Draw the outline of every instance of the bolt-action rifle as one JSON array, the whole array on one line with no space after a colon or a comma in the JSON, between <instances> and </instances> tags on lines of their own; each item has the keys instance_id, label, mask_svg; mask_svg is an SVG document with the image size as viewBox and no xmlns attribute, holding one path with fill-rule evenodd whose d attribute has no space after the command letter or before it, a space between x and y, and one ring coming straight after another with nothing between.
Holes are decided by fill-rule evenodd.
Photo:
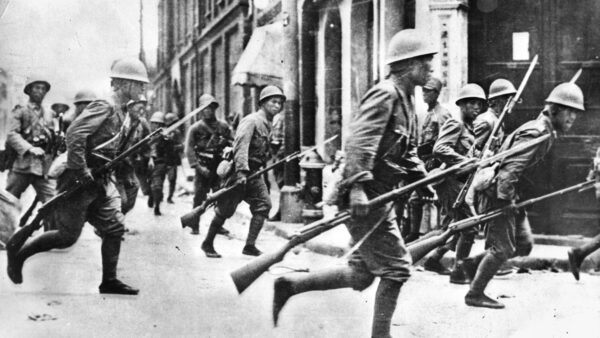
<instances>
[{"instance_id":1,"label":"bolt-action rifle","mask_svg":"<svg viewBox=\"0 0 600 338\"><path fill-rule=\"evenodd\" d=\"M198 229L201 215L205 212L207 208L223 197L228 195L241 185L237 182L208 195L205 201L199 206L195 208L190 212L181 216L181 220L182 228L189 227L196 233ZM301 157L322 145L316 145L310 148L309 148L302 152L297 151L285 157L278 161L271 164L260 170L259 170L248 176L248 181L257 177L261 177L265 173L276 167L285 163ZM322 142L323 145L332 141L339 136L336 135Z\"/></svg>"},{"instance_id":2,"label":"bolt-action rifle","mask_svg":"<svg viewBox=\"0 0 600 338\"><path fill-rule=\"evenodd\" d=\"M446 230L439 234L420 240L413 242L408 245L408 250L412 257L413 264L417 262L426 256L430 252L440 246L445 244L447 240L455 234L464 230L486 222L499 217L504 214L518 209L522 209L539 202L553 197L560 196L573 191L582 191L593 188L595 181L587 181L550 193L512 205L509 205L499 209L494 210L484 214L474 216L449 224Z\"/></svg>"},{"instance_id":3,"label":"bolt-action rifle","mask_svg":"<svg viewBox=\"0 0 600 338\"><path fill-rule=\"evenodd\" d=\"M41 206L38 210L36 215L30 223L17 230L7 243L6 247L9 254L16 253L33 233L41 227L42 222L51 211L60 203L83 189L87 188L93 182L82 177L75 180L75 183L68 189L58 194ZM200 112L200 110L196 109L177 122L167 128L159 128L147 136L112 159L107 159L108 161L103 165L93 170L92 177L101 177L112 171L117 165L130 156L138 152L144 147L146 147L156 142L161 138L166 136L173 131Z\"/></svg>"},{"instance_id":4,"label":"bolt-action rifle","mask_svg":"<svg viewBox=\"0 0 600 338\"><path fill-rule=\"evenodd\" d=\"M294 247L307 241L351 219L351 214L349 210L344 210L332 217L322 219L307 225L297 231L285 245L275 252L264 254L248 263L244 266L234 271L230 274L239 293L241 293L273 265L283 260L284 256ZM542 142L546 141L551 135L545 135L541 137L479 161L474 158L469 159L446 169L441 170L420 180L383 194L369 201L368 206L370 210L380 207L392 201L417 189L428 185L450 175L454 175L466 173L491 164L513 154L535 146Z\"/></svg>"}]
</instances>

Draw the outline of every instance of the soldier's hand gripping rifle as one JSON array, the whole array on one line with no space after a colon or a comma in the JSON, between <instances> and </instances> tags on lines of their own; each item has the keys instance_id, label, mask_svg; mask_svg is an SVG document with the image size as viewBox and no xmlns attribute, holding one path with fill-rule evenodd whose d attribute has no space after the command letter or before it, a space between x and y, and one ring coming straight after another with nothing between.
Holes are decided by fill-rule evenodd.
<instances>
[{"instance_id":1,"label":"soldier's hand gripping rifle","mask_svg":"<svg viewBox=\"0 0 600 338\"><path fill-rule=\"evenodd\" d=\"M239 187L240 183L237 182L208 195L205 201L199 206L195 208L190 212L181 216L180 221L181 219L182 228L189 227L195 230L199 225L201 215L205 212L207 208L223 197L226 196ZM337 135L325 140L322 144L311 147L302 152L297 151L285 157L280 160L269 165L262 169L255 172L247 177L247 181L261 176L265 173L276 167L285 163L301 157L310 152L316 149L320 146L328 143L339 137Z\"/></svg>"},{"instance_id":2,"label":"soldier's hand gripping rifle","mask_svg":"<svg viewBox=\"0 0 600 338\"><path fill-rule=\"evenodd\" d=\"M30 223L16 231L6 245L8 252L15 252L20 249L25 242L36 230L40 228L43 220L58 204L88 186L92 182L84 176L75 180L75 183L70 186L68 190L61 192L45 203L39 208L36 215ZM178 128L197 114L202 110L196 109L188 114L183 118L167 128L159 128L135 144L116 156L114 159L107 159L106 163L100 167L93 170L92 177L100 177L108 173L124 160L148 146L156 142Z\"/></svg>"},{"instance_id":3,"label":"soldier's hand gripping rifle","mask_svg":"<svg viewBox=\"0 0 600 338\"><path fill-rule=\"evenodd\" d=\"M503 121L507 114L511 113L515 105L519 100L530 77L538 61L538 55L535 55L529 66L529 67L515 95L509 98L495 124L480 154L479 158L484 158L489 155L492 146L498 142L497 136ZM452 207L452 210L456 210L460 208L464 201L468 191L473 182L474 177L477 173L477 171L470 175L462 187Z\"/></svg>"},{"instance_id":4,"label":"soldier's hand gripping rifle","mask_svg":"<svg viewBox=\"0 0 600 338\"><path fill-rule=\"evenodd\" d=\"M430 252L440 246L445 244L453 235L464 230L486 222L492 219L499 217L504 214L519 209L525 208L539 202L553 197L560 196L573 191L582 191L593 188L595 181L586 181L572 186L547 194L498 209L489 212L484 214L478 215L449 224L446 230L440 234L416 241L408 245L408 250L411 255L413 263L416 263L423 258Z\"/></svg>"},{"instance_id":5,"label":"soldier's hand gripping rifle","mask_svg":"<svg viewBox=\"0 0 600 338\"><path fill-rule=\"evenodd\" d=\"M283 260L284 256L294 247L311 239L343 223L351 218L350 210L345 210L332 217L326 218L309 224L298 230L286 244L275 252L264 254L253 260L244 266L235 270L230 274L239 293L241 293L273 265ZM377 208L397 199L399 197L408 194L418 188L424 187L447 176L465 173L475 170L480 167L489 165L491 163L502 160L505 157L535 146L548 139L549 135L546 135L539 138L520 145L485 159L479 161L474 158L469 159L446 169L441 170L420 180L383 194L369 201L368 205L369 209Z\"/></svg>"}]
</instances>

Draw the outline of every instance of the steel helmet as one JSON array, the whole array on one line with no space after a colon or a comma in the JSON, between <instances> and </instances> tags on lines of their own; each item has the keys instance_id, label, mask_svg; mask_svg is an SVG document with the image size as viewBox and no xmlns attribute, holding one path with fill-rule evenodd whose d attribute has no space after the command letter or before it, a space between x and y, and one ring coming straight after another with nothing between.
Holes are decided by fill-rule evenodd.
<instances>
[{"instance_id":1,"label":"steel helmet","mask_svg":"<svg viewBox=\"0 0 600 338\"><path fill-rule=\"evenodd\" d=\"M442 83L440 79L433 77L431 77L428 81L423 87L423 88L436 91L439 93L440 92L442 87Z\"/></svg>"},{"instance_id":2,"label":"steel helmet","mask_svg":"<svg viewBox=\"0 0 600 338\"><path fill-rule=\"evenodd\" d=\"M472 98L480 99L485 101L486 99L485 93L483 89L478 85L474 83L468 83L460 89L458 97L455 102L456 102L457 106L460 100Z\"/></svg>"},{"instance_id":3,"label":"steel helmet","mask_svg":"<svg viewBox=\"0 0 600 338\"><path fill-rule=\"evenodd\" d=\"M198 110L202 110L212 105L214 105L215 109L219 107L219 103L216 101L215 97L209 94L202 94L198 100Z\"/></svg>"},{"instance_id":4,"label":"steel helmet","mask_svg":"<svg viewBox=\"0 0 600 338\"><path fill-rule=\"evenodd\" d=\"M97 98L94 92L90 90L85 89L78 92L77 92L74 98L74 104L84 103L88 103L93 101L97 99Z\"/></svg>"},{"instance_id":5,"label":"steel helmet","mask_svg":"<svg viewBox=\"0 0 600 338\"><path fill-rule=\"evenodd\" d=\"M62 108L63 108L65 113L67 111L70 109L69 105L64 103L58 102L51 105L51 109L56 112Z\"/></svg>"},{"instance_id":6,"label":"steel helmet","mask_svg":"<svg viewBox=\"0 0 600 338\"><path fill-rule=\"evenodd\" d=\"M432 44L433 39L427 33L414 29L405 29L395 34L389 42L386 60L387 65L400 61L421 56L437 54L438 48Z\"/></svg>"},{"instance_id":7,"label":"steel helmet","mask_svg":"<svg viewBox=\"0 0 600 338\"><path fill-rule=\"evenodd\" d=\"M286 101L286 97L283 92L279 87L273 85L269 85L262 89L260 93L259 102L259 104L269 97L278 96L282 98L284 102Z\"/></svg>"},{"instance_id":8,"label":"steel helmet","mask_svg":"<svg viewBox=\"0 0 600 338\"><path fill-rule=\"evenodd\" d=\"M110 76L112 78L117 78L137 81L145 83L149 83L147 71L145 66L139 59L133 58L124 58L115 61L112 66Z\"/></svg>"},{"instance_id":9,"label":"steel helmet","mask_svg":"<svg viewBox=\"0 0 600 338\"><path fill-rule=\"evenodd\" d=\"M514 86L511 82L505 79L501 78L494 80L490 86L489 91L489 95L488 99L492 99L498 97L506 95L514 95L517 91Z\"/></svg>"},{"instance_id":10,"label":"steel helmet","mask_svg":"<svg viewBox=\"0 0 600 338\"><path fill-rule=\"evenodd\" d=\"M163 112L157 111L151 117L150 122L152 122L164 124L165 122L165 115Z\"/></svg>"},{"instance_id":11,"label":"steel helmet","mask_svg":"<svg viewBox=\"0 0 600 338\"><path fill-rule=\"evenodd\" d=\"M579 86L573 83L562 83L555 87L551 92L545 101L548 103L553 103L558 104L576 109L581 111L585 111L584 104L584 98L583 93Z\"/></svg>"},{"instance_id":12,"label":"steel helmet","mask_svg":"<svg viewBox=\"0 0 600 338\"><path fill-rule=\"evenodd\" d=\"M165 116L165 124L170 125L174 123L174 122L178 120L178 116L173 113L167 113Z\"/></svg>"},{"instance_id":13,"label":"steel helmet","mask_svg":"<svg viewBox=\"0 0 600 338\"><path fill-rule=\"evenodd\" d=\"M45 80L43 80L43 77L39 76L33 76L28 79L26 86L24 88L24 93L28 95L30 91L32 86L37 83L41 83L45 85L46 89L46 91L50 91L51 86L49 82Z\"/></svg>"}]
</instances>

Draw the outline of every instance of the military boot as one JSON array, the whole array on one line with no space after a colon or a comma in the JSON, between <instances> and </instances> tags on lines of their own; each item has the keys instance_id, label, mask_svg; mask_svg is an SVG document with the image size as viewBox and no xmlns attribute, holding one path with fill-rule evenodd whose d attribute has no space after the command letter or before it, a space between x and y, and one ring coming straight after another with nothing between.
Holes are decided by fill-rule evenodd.
<instances>
[{"instance_id":1,"label":"military boot","mask_svg":"<svg viewBox=\"0 0 600 338\"><path fill-rule=\"evenodd\" d=\"M577 249L570 249L568 252L569 267L575 279L578 280L580 279L580 268L584 258L583 256L582 258Z\"/></svg>"},{"instance_id":2,"label":"military boot","mask_svg":"<svg viewBox=\"0 0 600 338\"><path fill-rule=\"evenodd\" d=\"M468 273L467 274L464 268L463 269L464 261L460 260L462 261L457 261L457 262L454 267L454 268L450 274L450 283L457 284L470 284L471 280Z\"/></svg>"},{"instance_id":3,"label":"military boot","mask_svg":"<svg viewBox=\"0 0 600 338\"><path fill-rule=\"evenodd\" d=\"M424 262L423 266L425 270L435 272L441 275L450 275L450 270L440 263L443 256L448 250L444 247L440 247L430 256Z\"/></svg>"},{"instance_id":4,"label":"military boot","mask_svg":"<svg viewBox=\"0 0 600 338\"><path fill-rule=\"evenodd\" d=\"M470 306L479 307L485 307L495 309L501 309L505 307L503 304L491 298L483 293L489 282L505 261L488 252L485 255L481 261L471 284L470 290L465 297L465 304Z\"/></svg>"},{"instance_id":5,"label":"military boot","mask_svg":"<svg viewBox=\"0 0 600 338\"><path fill-rule=\"evenodd\" d=\"M163 215L162 214L160 208L160 204L162 200L163 196L162 195L162 191L153 191L154 212L154 215L159 216Z\"/></svg>"},{"instance_id":6,"label":"military boot","mask_svg":"<svg viewBox=\"0 0 600 338\"><path fill-rule=\"evenodd\" d=\"M219 230L223 226L225 219L218 215L215 215L210 224L206 237L201 246L201 248L205 254L209 258L219 258L223 257L214 249L214 240Z\"/></svg>"},{"instance_id":7,"label":"military boot","mask_svg":"<svg viewBox=\"0 0 600 338\"><path fill-rule=\"evenodd\" d=\"M325 290L353 287L351 288L361 291L367 288L373 281L374 277L370 274L357 272L349 266L343 266L324 270L307 273L295 273L280 277L275 280L274 287L273 309L272 310L274 325L277 326L280 312L290 297L294 295L310 291Z\"/></svg>"},{"instance_id":8,"label":"military boot","mask_svg":"<svg viewBox=\"0 0 600 338\"><path fill-rule=\"evenodd\" d=\"M465 297L465 304L470 306L477 307L483 307L495 309L501 309L505 308L505 305L489 297L483 293L476 293L469 291Z\"/></svg>"},{"instance_id":9,"label":"military boot","mask_svg":"<svg viewBox=\"0 0 600 338\"><path fill-rule=\"evenodd\" d=\"M266 217L259 215L253 215L250 221L248 236L247 237L246 244L243 249L242 253L245 255L258 256L262 254L262 253L255 245L258 236L263 226Z\"/></svg>"}]
</instances>

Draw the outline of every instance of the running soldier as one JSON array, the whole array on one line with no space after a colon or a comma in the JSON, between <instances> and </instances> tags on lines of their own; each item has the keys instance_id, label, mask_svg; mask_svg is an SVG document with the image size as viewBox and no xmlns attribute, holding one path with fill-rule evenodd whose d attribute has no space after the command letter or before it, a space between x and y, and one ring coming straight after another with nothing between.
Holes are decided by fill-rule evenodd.
<instances>
[{"instance_id":1,"label":"running soldier","mask_svg":"<svg viewBox=\"0 0 600 338\"><path fill-rule=\"evenodd\" d=\"M460 107L460 119L450 119L443 125L438 139L433 150L435 156L448 167L464 161L469 157L473 156L475 138L473 130L473 121L483 108L486 98L483 88L475 84L467 84L461 88L456 104ZM455 266L450 275L450 282L457 284L470 284L470 279L463 273L462 269L455 268L461 261L469 256L477 231L475 227L455 236L449 244L436 250L424 263L424 268L445 274L444 268L439 261L447 251L455 249L456 255ZM456 209L452 208L469 174L458 177L448 177L436 187L442 209L443 220L442 224L446 225L453 221L457 221L472 216L470 209L464 204Z\"/></svg>"},{"instance_id":2,"label":"running soldier","mask_svg":"<svg viewBox=\"0 0 600 338\"><path fill-rule=\"evenodd\" d=\"M135 161L136 157L148 157L149 149L145 148L138 153L125 160L119 164L115 171L116 187L121 197L121 212L126 215L135 205L140 185L135 173ZM141 97L129 101L126 106L127 110L125 121L128 124L127 133L117 152L120 153L132 146L147 136L144 129L141 119L144 114L147 101L143 94Z\"/></svg>"},{"instance_id":3,"label":"running soldier","mask_svg":"<svg viewBox=\"0 0 600 338\"><path fill-rule=\"evenodd\" d=\"M218 258L222 256L215 251L213 243L215 236L223 225L226 219L233 215L239 203L243 200L249 204L252 215L247 238L242 253L246 255L258 256L263 253L256 247L255 243L271 208L271 202L266 183L263 177L258 177L248 180L247 176L265 166L270 156L269 139L273 117L281 111L286 98L281 89L275 86L266 86L260 93L259 102L260 110L245 117L240 121L233 144L234 172L226 181L226 186L235 182L240 186L229 198L216 201L215 214L201 248L209 258Z\"/></svg>"},{"instance_id":4,"label":"running soldier","mask_svg":"<svg viewBox=\"0 0 600 338\"><path fill-rule=\"evenodd\" d=\"M348 265L304 274L291 274L276 279L274 287L273 317L276 325L280 310L291 296L308 291L350 288L362 291L372 284L376 276L381 278L376 293L371 337L389 337L391 322L401 288L410 276L411 258L395 224L392 202L373 210L368 209L368 201L395 188L399 183L411 182L425 177L426 173L423 163L416 155L416 117L411 99L415 86L425 85L430 78L432 57L438 50L429 44L430 38L413 29L405 29L391 38L386 62L390 67L390 76L374 86L363 96L359 110L354 113L349 126L349 137L345 143L346 163L343 176L348 184L348 191L341 197L348 202L340 208L350 207L353 217L346 225L354 242L361 240L371 229L376 228L351 257Z\"/></svg>"},{"instance_id":5,"label":"running soldier","mask_svg":"<svg viewBox=\"0 0 600 338\"><path fill-rule=\"evenodd\" d=\"M220 183L220 179L217 175L217 167L222 158L222 154L225 147L230 146L233 139L231 131L227 123L216 118L216 109L220 106L213 96L209 94L204 94L199 99L199 109L201 110L202 118L190 127L186 139L185 152L191 167L195 168L193 208L202 204L210 191L218 189ZM192 234L199 234L198 225L192 229ZM222 227L220 233L226 233Z\"/></svg>"},{"instance_id":6,"label":"running soldier","mask_svg":"<svg viewBox=\"0 0 600 338\"><path fill-rule=\"evenodd\" d=\"M528 122L518 128L506 138L499 151L504 151L545 135L550 135L549 139L526 151L515 154L504 159L497 170L496 179L489 187L481 192L482 208L481 213L511 205L519 201L522 194L519 188L520 179L527 174L527 170L543 159L550 149L557 137L557 133L565 133L570 129L576 118L577 113L581 113L585 110L583 93L577 85L570 83L563 83L554 88L546 100L544 109L537 119ZM485 288L505 261L515 256L526 256L531 252L533 245L533 238L526 211L522 210L516 210L512 213L506 214L491 221L486 226L486 251L472 258L465 259L462 266L466 274L472 276L472 281L469 292L465 295L465 303L470 306L500 309L506 306L484 294Z\"/></svg>"},{"instance_id":7,"label":"running soldier","mask_svg":"<svg viewBox=\"0 0 600 338\"><path fill-rule=\"evenodd\" d=\"M7 250L8 265L7 270L9 278L16 284L22 283L22 268L26 259L38 253L48 251L55 248L68 248L76 242L86 221L95 227L101 235L102 241L101 249L102 259L102 282L99 287L100 293L124 294L135 295L140 291L123 283L117 279L117 267L122 239L125 229L119 193L112 182L113 178L108 175L101 177L94 177L91 172L105 163L105 158L114 158L128 131L128 126L124 125L125 115L121 108L130 100L138 98L145 90L148 78L146 69L142 62L136 59L125 58L116 61L111 68L111 86L113 90L113 104L103 100L98 100L91 103L84 110L72 123L67 132L67 169L58 179L58 188L60 192L67 191L78 180L88 181L89 186L78 191L68 198L60 202L44 222L53 222L57 229L45 233L26 242L21 248Z\"/></svg>"}]
</instances>

